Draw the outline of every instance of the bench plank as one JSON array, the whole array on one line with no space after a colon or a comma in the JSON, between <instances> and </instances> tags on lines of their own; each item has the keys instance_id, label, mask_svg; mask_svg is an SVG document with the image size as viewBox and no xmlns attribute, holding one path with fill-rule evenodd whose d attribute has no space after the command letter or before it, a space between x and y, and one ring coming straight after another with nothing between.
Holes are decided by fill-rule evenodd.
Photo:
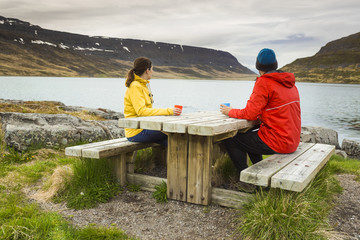
<instances>
[{"instance_id":1,"label":"bench plank","mask_svg":"<svg viewBox=\"0 0 360 240\"><path fill-rule=\"evenodd\" d=\"M240 174L240 181L253 184L260 186L266 187L270 185L270 178L276 173L291 162L297 157L301 155L315 145L314 143L300 143L297 149L294 153L288 154L275 154L255 164L244 170Z\"/></svg>"},{"instance_id":2,"label":"bench plank","mask_svg":"<svg viewBox=\"0 0 360 240\"><path fill-rule=\"evenodd\" d=\"M279 188L292 191L301 192L310 182L327 162L331 156L335 153L335 146L331 145L321 144L315 144L312 148L303 154L281 170L271 178L271 187L275 188Z\"/></svg>"},{"instance_id":3,"label":"bench plank","mask_svg":"<svg viewBox=\"0 0 360 240\"><path fill-rule=\"evenodd\" d=\"M149 147L157 146L160 144L152 143L142 143L138 142L122 141L124 142L120 142L109 145L97 146L98 147L87 148L82 150L82 157L89 158L98 158L96 159L119 155L122 153L127 152L132 152L141 149Z\"/></svg>"},{"instance_id":4,"label":"bench plank","mask_svg":"<svg viewBox=\"0 0 360 240\"><path fill-rule=\"evenodd\" d=\"M82 150L85 149L100 146L104 146L123 142L128 140L125 138L117 138L119 139L114 139L105 141L97 142L86 144L69 147L66 147L65 150L65 155L67 156L71 156L82 157Z\"/></svg>"}]
</instances>

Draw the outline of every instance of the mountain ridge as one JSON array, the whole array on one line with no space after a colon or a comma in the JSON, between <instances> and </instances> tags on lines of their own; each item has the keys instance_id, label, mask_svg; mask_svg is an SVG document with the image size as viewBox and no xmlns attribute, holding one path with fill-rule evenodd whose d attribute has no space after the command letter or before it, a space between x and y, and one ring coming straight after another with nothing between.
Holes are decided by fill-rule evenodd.
<instances>
[{"instance_id":1,"label":"mountain ridge","mask_svg":"<svg viewBox=\"0 0 360 240\"><path fill-rule=\"evenodd\" d=\"M314 82L337 83L349 83L360 84L360 32L329 42L318 51L314 56L297 59L293 62L284 66L281 70L295 73L294 74L298 81Z\"/></svg>"},{"instance_id":2,"label":"mountain ridge","mask_svg":"<svg viewBox=\"0 0 360 240\"><path fill-rule=\"evenodd\" d=\"M144 40L92 36L49 30L22 20L0 16L0 75L48 76L73 76L96 77L124 77L132 65L134 58L142 56L148 57L154 62L155 77L165 78L169 77L176 78L233 79L251 75L255 76L254 72L240 64L235 57L228 52L206 48Z\"/></svg>"}]
</instances>

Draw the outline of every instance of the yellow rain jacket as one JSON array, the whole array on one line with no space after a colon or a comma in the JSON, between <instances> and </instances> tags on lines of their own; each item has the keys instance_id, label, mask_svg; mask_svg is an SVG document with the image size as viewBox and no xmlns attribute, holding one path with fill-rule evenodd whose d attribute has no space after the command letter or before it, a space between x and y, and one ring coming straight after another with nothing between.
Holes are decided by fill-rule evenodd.
<instances>
[{"instance_id":1,"label":"yellow rain jacket","mask_svg":"<svg viewBox=\"0 0 360 240\"><path fill-rule=\"evenodd\" d=\"M146 85L150 82L149 81L141 78L135 74L135 79L126 90L124 101L124 114L125 118L141 117L145 116L166 115L173 115L173 109L171 108L162 109L152 108L152 97L150 97L151 93ZM127 138L132 137L140 133L144 129L135 129L125 128L125 135Z\"/></svg>"}]
</instances>

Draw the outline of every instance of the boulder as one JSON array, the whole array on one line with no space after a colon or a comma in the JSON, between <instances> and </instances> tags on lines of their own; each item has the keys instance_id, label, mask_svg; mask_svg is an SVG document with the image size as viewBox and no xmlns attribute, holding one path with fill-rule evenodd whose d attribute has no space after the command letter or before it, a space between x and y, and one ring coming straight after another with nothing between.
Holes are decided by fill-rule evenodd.
<instances>
[{"instance_id":1,"label":"boulder","mask_svg":"<svg viewBox=\"0 0 360 240\"><path fill-rule=\"evenodd\" d=\"M334 145L337 149L341 149L338 141L338 133L334 130L322 127L310 126L304 126L306 127L302 127L301 136L301 142L312 143L320 143Z\"/></svg>"},{"instance_id":2,"label":"boulder","mask_svg":"<svg viewBox=\"0 0 360 240\"><path fill-rule=\"evenodd\" d=\"M336 149L335 152L335 154L342 157L343 158L347 158L347 153L346 152L342 150Z\"/></svg>"},{"instance_id":3,"label":"boulder","mask_svg":"<svg viewBox=\"0 0 360 240\"><path fill-rule=\"evenodd\" d=\"M113 111L109 109L99 108L95 109L93 108L89 108L78 106L66 106L64 105L60 107L62 110L70 112L79 112L86 111L90 113L91 114L102 117L105 119L113 120L117 120L121 118L124 118L124 115L121 113Z\"/></svg>"},{"instance_id":4,"label":"boulder","mask_svg":"<svg viewBox=\"0 0 360 240\"><path fill-rule=\"evenodd\" d=\"M342 150L344 150L350 157L360 159L360 142L354 141L355 140L344 139L342 143Z\"/></svg>"},{"instance_id":5,"label":"boulder","mask_svg":"<svg viewBox=\"0 0 360 240\"><path fill-rule=\"evenodd\" d=\"M40 148L41 147L57 147L95 141L124 137L124 130L118 127L118 120L96 121L86 121L70 115L64 114L48 114L0 112L0 120L4 134L5 141L8 146L20 151L26 150L30 147Z\"/></svg>"}]
</instances>

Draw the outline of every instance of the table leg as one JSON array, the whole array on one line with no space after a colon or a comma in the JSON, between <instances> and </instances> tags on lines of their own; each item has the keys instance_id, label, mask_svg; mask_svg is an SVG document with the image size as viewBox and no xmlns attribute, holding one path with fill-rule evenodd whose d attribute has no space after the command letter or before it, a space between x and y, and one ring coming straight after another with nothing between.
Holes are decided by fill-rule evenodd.
<instances>
[{"instance_id":1,"label":"table leg","mask_svg":"<svg viewBox=\"0 0 360 240\"><path fill-rule=\"evenodd\" d=\"M189 144L188 167L188 178L187 201L193 203L198 204L207 205L211 203L211 168L213 152L213 137L198 136L194 135L189 135Z\"/></svg>"},{"instance_id":2,"label":"table leg","mask_svg":"<svg viewBox=\"0 0 360 240\"><path fill-rule=\"evenodd\" d=\"M188 148L188 134L176 134L168 133L168 147L167 170L167 195L169 199L179 200L186 201L187 189L187 172L188 166L187 162Z\"/></svg>"}]
</instances>

